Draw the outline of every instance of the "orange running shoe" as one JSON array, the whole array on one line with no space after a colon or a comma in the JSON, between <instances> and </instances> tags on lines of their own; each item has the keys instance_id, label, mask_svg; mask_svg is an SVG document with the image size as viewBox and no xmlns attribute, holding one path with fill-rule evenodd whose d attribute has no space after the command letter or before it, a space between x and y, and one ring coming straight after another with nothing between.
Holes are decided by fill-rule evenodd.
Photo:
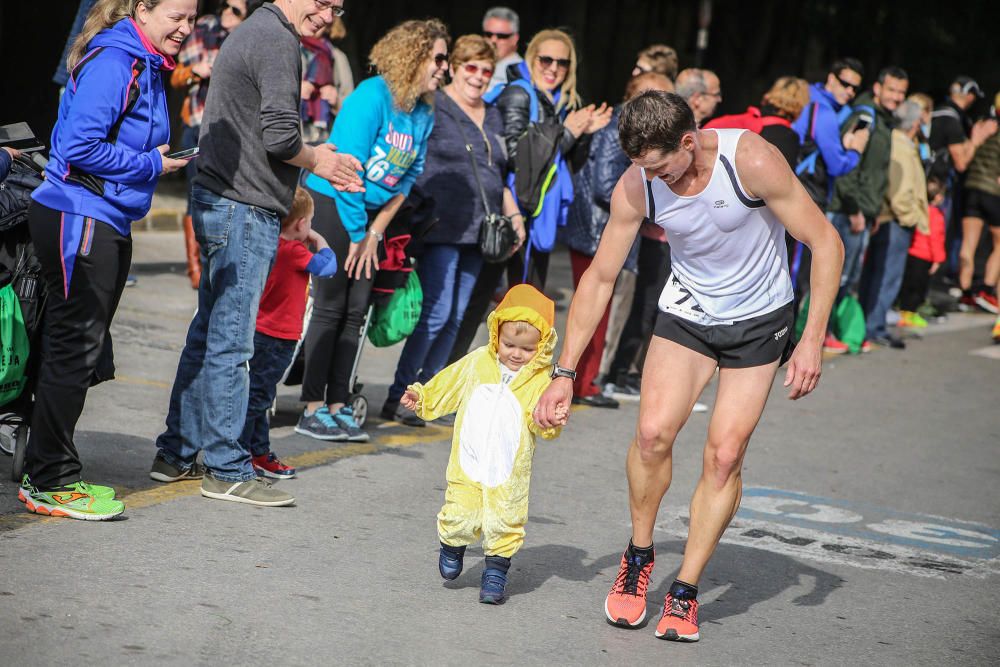
<instances>
[{"instance_id":1,"label":"orange running shoe","mask_svg":"<svg viewBox=\"0 0 1000 667\"><path fill-rule=\"evenodd\" d=\"M694 642L699 640L697 613L698 603L696 599L679 599L668 593L665 599L663 613L655 632L656 637L666 640L688 642Z\"/></svg>"},{"instance_id":2,"label":"orange running shoe","mask_svg":"<svg viewBox=\"0 0 1000 667\"><path fill-rule=\"evenodd\" d=\"M608 620L613 624L624 627L637 627L646 617L646 597L650 577L654 564L652 560L643 564L638 556L632 555L630 560L631 548L623 554L618 575L605 601L605 612Z\"/></svg>"}]
</instances>

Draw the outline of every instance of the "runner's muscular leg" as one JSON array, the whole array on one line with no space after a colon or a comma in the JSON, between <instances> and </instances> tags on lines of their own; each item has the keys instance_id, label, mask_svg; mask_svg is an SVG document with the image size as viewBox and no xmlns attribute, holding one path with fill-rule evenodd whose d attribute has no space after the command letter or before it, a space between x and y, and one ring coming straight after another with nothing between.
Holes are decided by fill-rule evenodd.
<instances>
[{"instance_id":1,"label":"runner's muscular leg","mask_svg":"<svg viewBox=\"0 0 1000 667\"><path fill-rule=\"evenodd\" d=\"M738 509L742 494L741 468L748 444L765 406L778 366L777 361L767 365L740 369L720 368L719 388L710 424L703 460L703 471L691 501L689 534L681 568L677 578L693 585L697 584L719 540Z\"/></svg>"},{"instance_id":2,"label":"runner's muscular leg","mask_svg":"<svg viewBox=\"0 0 1000 667\"><path fill-rule=\"evenodd\" d=\"M633 528L632 543L641 548L652 544L653 527L660 503L671 482L672 466L672 448L675 438L690 414L695 402L714 373L716 366L715 360L664 338L653 336L646 356L642 378L639 416L636 434L629 449L626 463Z\"/></svg>"}]
</instances>

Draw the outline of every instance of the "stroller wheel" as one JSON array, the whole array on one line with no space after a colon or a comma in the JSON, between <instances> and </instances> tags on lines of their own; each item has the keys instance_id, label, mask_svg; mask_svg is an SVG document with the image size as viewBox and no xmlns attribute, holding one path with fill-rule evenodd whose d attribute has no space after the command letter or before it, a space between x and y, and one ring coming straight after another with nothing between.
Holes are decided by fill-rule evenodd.
<instances>
[{"instance_id":1,"label":"stroller wheel","mask_svg":"<svg viewBox=\"0 0 1000 667\"><path fill-rule=\"evenodd\" d=\"M362 428L366 422L368 413L368 401L362 394L354 394L349 401L353 411L354 418L359 428Z\"/></svg>"},{"instance_id":2,"label":"stroller wheel","mask_svg":"<svg viewBox=\"0 0 1000 667\"><path fill-rule=\"evenodd\" d=\"M1 427L5 433L9 433L9 443L13 457L11 472L11 480L17 483L21 483L24 467L25 451L26 451L28 436L28 426L24 424L15 425L8 431L9 424ZM7 443L4 443L4 449L7 450Z\"/></svg>"}]
</instances>

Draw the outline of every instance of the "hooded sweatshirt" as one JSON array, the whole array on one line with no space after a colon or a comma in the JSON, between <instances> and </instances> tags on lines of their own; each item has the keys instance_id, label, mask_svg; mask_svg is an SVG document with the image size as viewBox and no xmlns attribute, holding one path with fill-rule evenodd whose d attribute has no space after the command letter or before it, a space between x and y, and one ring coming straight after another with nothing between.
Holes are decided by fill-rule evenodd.
<instances>
[{"instance_id":1,"label":"hooded sweatshirt","mask_svg":"<svg viewBox=\"0 0 1000 667\"><path fill-rule=\"evenodd\" d=\"M93 218L108 224L122 235L129 234L131 222L147 215L162 166L162 160L157 146L168 143L170 126L162 70L173 69L173 61L157 52L139 30L131 18L125 18L95 36L74 76L69 79L60 104L57 123L53 131L46 180L32 195L34 200L52 209ZM109 132L124 110L130 89L138 90L138 100L124 118L114 143L107 141ZM90 175L102 192L101 196L68 178L72 172Z\"/></svg>"},{"instance_id":2,"label":"hooded sweatshirt","mask_svg":"<svg viewBox=\"0 0 1000 667\"><path fill-rule=\"evenodd\" d=\"M801 141L805 142L813 106L816 105L816 117L813 129L815 142L826 166L828 175L831 179L843 176L859 165L860 156L856 151L844 149L840 132L840 116L844 107L838 103L831 93L826 90L823 83L815 83L810 86L810 104L805 107L797 120L791 126L798 134Z\"/></svg>"}]
</instances>

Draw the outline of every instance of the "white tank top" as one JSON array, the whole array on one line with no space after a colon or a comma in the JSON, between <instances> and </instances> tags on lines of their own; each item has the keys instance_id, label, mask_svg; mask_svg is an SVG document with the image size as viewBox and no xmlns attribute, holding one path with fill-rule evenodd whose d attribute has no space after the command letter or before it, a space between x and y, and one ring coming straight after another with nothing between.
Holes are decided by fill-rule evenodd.
<instances>
[{"instance_id":1,"label":"white tank top","mask_svg":"<svg viewBox=\"0 0 1000 667\"><path fill-rule=\"evenodd\" d=\"M714 130L718 136L718 155L708 184L701 193L693 196L678 196L660 177L647 182L647 218L665 230L671 251L671 273L659 299L659 309L705 325L728 324L766 314L792 301L793 290L789 273L783 226L770 211L763 200L750 198L740 184L735 167L736 147L743 129Z\"/></svg>"}]
</instances>

